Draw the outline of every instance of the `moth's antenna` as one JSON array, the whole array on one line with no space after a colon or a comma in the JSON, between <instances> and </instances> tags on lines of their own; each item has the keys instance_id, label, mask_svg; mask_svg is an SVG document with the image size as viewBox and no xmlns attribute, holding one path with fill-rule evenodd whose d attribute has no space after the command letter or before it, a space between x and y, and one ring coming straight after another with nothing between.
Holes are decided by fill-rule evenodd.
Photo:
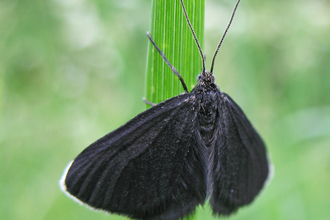
<instances>
[{"instance_id":1,"label":"moth's antenna","mask_svg":"<svg viewBox=\"0 0 330 220\"><path fill-rule=\"evenodd\" d=\"M187 14L183 1L184 0L181 0L181 3L185 16L186 19L192 33L196 43L202 59L202 73L206 72L205 71L205 61L203 53L201 47L199 43L196 35L194 31L190 21Z\"/></svg>"},{"instance_id":2,"label":"moth's antenna","mask_svg":"<svg viewBox=\"0 0 330 220\"><path fill-rule=\"evenodd\" d=\"M232 22L236 11L238 6L240 2L240 0L238 0L236 4L232 13L231 18L228 24L220 41L218 45L212 60L212 62L210 70L211 74L213 71L213 70L215 59L220 48L225 37Z\"/></svg>"}]
</instances>

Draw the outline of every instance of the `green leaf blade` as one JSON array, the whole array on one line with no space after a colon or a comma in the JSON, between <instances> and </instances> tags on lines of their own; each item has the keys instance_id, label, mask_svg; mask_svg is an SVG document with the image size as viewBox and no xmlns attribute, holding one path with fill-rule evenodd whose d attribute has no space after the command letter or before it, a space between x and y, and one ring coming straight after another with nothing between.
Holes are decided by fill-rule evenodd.
<instances>
[{"instance_id":1,"label":"green leaf blade","mask_svg":"<svg viewBox=\"0 0 330 220\"><path fill-rule=\"evenodd\" d=\"M196 76L202 71L202 60L193 36L184 15L180 0L153 0L152 5L152 14L150 32L151 36L170 62L178 71L183 78L190 92L196 83ZM158 103L184 92L181 82L178 78L167 65L151 43L149 43L147 62L146 93L147 100L154 103ZM188 15L201 46L203 49L204 33L204 22L205 0L185 0L184 2ZM184 219L197 219L193 216Z\"/></svg>"},{"instance_id":2,"label":"green leaf blade","mask_svg":"<svg viewBox=\"0 0 330 220\"><path fill-rule=\"evenodd\" d=\"M185 81L189 90L193 88L196 83L196 77L201 71L201 65L202 61L197 47L183 13L183 11L180 0L154 0L152 4L152 16L150 32L151 36L170 62L178 71ZM147 100L156 103L160 102L177 95L184 91L180 81L163 60L159 53L155 49L149 42L148 54L147 75L146 94ZM187 11L189 17L201 46L203 45L204 33L204 0L192 0L188 1L184 1Z\"/></svg>"}]
</instances>

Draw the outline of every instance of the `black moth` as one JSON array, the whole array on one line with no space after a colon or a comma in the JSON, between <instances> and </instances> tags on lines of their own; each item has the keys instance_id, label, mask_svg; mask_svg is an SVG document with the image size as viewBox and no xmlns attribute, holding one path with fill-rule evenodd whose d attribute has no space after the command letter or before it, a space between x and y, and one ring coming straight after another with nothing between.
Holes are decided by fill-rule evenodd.
<instances>
[{"instance_id":1,"label":"black moth","mask_svg":"<svg viewBox=\"0 0 330 220\"><path fill-rule=\"evenodd\" d=\"M176 70L169 62L148 34L149 39L173 71L180 79L186 92L156 105L138 115L124 125L90 145L71 162L65 172L60 182L63 190L69 195L83 204L97 210L121 214L135 219L174 220L180 219L194 212L196 206L203 205L206 199L210 197L210 203L214 214L221 215L228 215L236 211L239 207L251 203L263 187L269 172L268 163L264 144L240 108L227 94L220 92L212 73L215 56L231 23L239 2L235 6L231 19L215 53L210 71L205 71L204 57L181 0L182 7L202 57L203 63L203 69L198 78L198 82L194 89L189 93L183 79Z\"/></svg>"}]
</instances>

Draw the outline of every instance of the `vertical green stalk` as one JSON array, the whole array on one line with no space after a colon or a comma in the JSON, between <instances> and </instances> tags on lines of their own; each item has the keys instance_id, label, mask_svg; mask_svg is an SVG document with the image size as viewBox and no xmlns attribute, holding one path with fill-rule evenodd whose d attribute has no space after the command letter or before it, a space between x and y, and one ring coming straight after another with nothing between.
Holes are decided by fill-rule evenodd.
<instances>
[{"instance_id":1,"label":"vertical green stalk","mask_svg":"<svg viewBox=\"0 0 330 220\"><path fill-rule=\"evenodd\" d=\"M178 71L184 79L189 91L197 84L196 77L202 70L202 61L197 47L184 15L180 0L152 0L152 8L150 34L158 46L163 52L170 62ZM146 93L146 99L151 102L158 103L177 95L184 91L181 83L177 76L174 74L164 61L153 45L149 42L147 62ZM205 0L184 0L184 2L188 15L201 46L203 49L204 33L204 20ZM191 215L190 220L195 219Z\"/></svg>"},{"instance_id":2,"label":"vertical green stalk","mask_svg":"<svg viewBox=\"0 0 330 220\"><path fill-rule=\"evenodd\" d=\"M184 15L180 0L152 0L152 9L150 33L155 42L163 52L170 62L178 71L184 79L189 91L197 84L196 77L201 71L201 58ZM182 86L178 78L167 65L151 43L149 43L147 63L147 71L146 96L147 100L154 103L158 103L177 95L184 91ZM205 0L184 0L188 15L200 43L203 49L204 31L204 6Z\"/></svg>"}]
</instances>

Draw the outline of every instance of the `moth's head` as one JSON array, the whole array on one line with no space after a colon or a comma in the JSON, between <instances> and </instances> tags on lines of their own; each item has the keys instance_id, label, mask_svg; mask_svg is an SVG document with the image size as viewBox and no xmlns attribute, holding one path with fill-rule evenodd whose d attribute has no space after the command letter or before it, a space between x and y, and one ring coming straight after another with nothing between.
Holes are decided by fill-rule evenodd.
<instances>
[{"instance_id":1,"label":"moth's head","mask_svg":"<svg viewBox=\"0 0 330 220\"><path fill-rule=\"evenodd\" d=\"M215 78L213 74L213 73L207 70L206 71L202 71L197 77L197 80L199 84L215 84Z\"/></svg>"}]
</instances>

